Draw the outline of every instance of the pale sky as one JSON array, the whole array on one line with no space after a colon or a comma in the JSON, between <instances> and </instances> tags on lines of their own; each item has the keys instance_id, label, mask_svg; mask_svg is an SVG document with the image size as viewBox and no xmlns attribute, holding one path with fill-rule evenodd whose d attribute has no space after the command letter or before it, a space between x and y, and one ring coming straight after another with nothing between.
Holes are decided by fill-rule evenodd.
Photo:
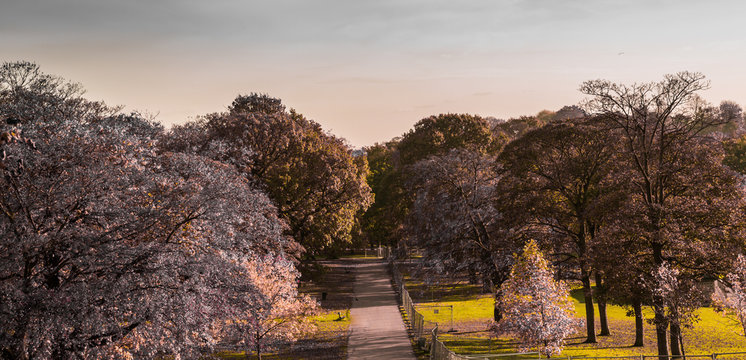
<instances>
[{"instance_id":1,"label":"pale sky","mask_svg":"<svg viewBox=\"0 0 746 360\"><path fill-rule=\"evenodd\" d=\"M32 60L45 71L85 85L88 98L152 114L165 124L181 123L202 114L225 110L236 95L257 92L276 97L355 146L369 145L401 135L423 117L444 112L468 113L507 118L578 103L584 97L577 90L582 81L601 78L621 82L647 82L661 79L664 74L685 70L702 72L712 81L712 88L702 95L713 104L728 99L746 106L746 1L632 0L623 1L585 0L279 0L263 1L127 0L0 0L0 61Z\"/></svg>"}]
</instances>

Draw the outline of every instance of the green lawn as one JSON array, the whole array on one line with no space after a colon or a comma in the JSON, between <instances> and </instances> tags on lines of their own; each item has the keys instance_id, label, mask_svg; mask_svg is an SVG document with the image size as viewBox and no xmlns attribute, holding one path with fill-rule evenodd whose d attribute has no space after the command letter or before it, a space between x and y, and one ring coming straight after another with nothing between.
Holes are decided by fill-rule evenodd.
<instances>
[{"instance_id":1,"label":"green lawn","mask_svg":"<svg viewBox=\"0 0 746 360\"><path fill-rule=\"evenodd\" d=\"M448 296L447 301L429 301L431 296L424 285L407 277L407 286L420 294L420 299L415 298L416 303L422 301L428 305L441 305L445 307L419 306L419 310L425 317L426 321L439 323L439 328L445 330L450 327L451 315L447 307L453 305L454 333L441 332L441 338L448 347L458 353L470 354L491 353L509 353L517 351L518 345L515 341L509 338L490 339L486 328L493 315L493 298L488 295L474 295L462 289L461 294ZM653 355L657 353L654 326L645 322L645 346L640 348L630 347L634 340L634 318L626 316L627 310L622 306L610 305L606 309L612 336L597 337L598 344L583 344L585 328L579 329L576 335L567 340L564 356L583 357L646 355ZM740 327L718 314L711 308L701 308L696 312L700 319L692 328L684 329L683 334L686 354L704 354L746 351L746 337L740 335ZM578 317L584 318L585 308L581 297L575 290L573 299ZM652 311L645 309L646 318L652 318ZM597 318L596 330L601 329ZM746 355L740 357L746 359Z\"/></svg>"}]
</instances>

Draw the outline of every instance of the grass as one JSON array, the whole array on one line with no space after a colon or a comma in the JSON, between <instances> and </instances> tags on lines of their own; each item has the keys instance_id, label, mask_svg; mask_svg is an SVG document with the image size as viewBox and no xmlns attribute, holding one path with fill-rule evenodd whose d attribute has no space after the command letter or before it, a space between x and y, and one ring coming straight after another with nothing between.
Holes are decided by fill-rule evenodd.
<instances>
[{"instance_id":1,"label":"grass","mask_svg":"<svg viewBox=\"0 0 746 360\"><path fill-rule=\"evenodd\" d=\"M424 315L427 322L440 323L439 328L444 330L450 326L450 311L445 308L432 307L432 305L453 307L454 333L441 333L441 339L450 349L463 354L510 353L518 351L519 344L509 337L491 338L486 326L492 320L494 300L490 294L478 294L479 286L465 284L461 279L430 289L419 280L406 275L412 271L404 266L405 280L415 302L422 303L417 309ZM646 322L644 326L645 336L645 347L633 347L635 333L633 317L627 316L627 309L617 305L608 305L606 310L612 336L597 337L598 344L585 344L585 327L578 329L577 333L567 340L567 345L562 356L593 357L655 355L657 351L654 326ZM746 351L746 338L740 334L738 325L716 313L712 308L704 307L696 311L700 321L683 331L684 345L687 354L708 354ZM585 308L581 291L575 290L572 297L578 318L584 318ZM652 310L645 308L644 313L646 319L652 318ZM596 330L601 329L597 318ZM746 355L740 357L746 359Z\"/></svg>"},{"instance_id":2,"label":"grass","mask_svg":"<svg viewBox=\"0 0 746 360\"><path fill-rule=\"evenodd\" d=\"M350 315L349 310L343 311L329 311L313 317L312 320L316 326L318 332L335 333L345 333L348 331L350 324Z\"/></svg>"}]
</instances>

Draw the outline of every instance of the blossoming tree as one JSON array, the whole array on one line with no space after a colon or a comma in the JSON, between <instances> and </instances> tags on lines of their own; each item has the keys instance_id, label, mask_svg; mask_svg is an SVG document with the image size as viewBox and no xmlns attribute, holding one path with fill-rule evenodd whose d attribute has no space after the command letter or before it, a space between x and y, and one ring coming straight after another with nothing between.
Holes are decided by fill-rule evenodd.
<instances>
[{"instance_id":1,"label":"blossoming tree","mask_svg":"<svg viewBox=\"0 0 746 360\"><path fill-rule=\"evenodd\" d=\"M269 254L265 256L256 257L245 264L248 276L256 287L259 295L254 302L243 308L233 316L234 320L230 322L228 329L239 342L245 347L247 359L251 358L250 353L255 352L258 359L262 358L263 353L296 340L297 337L315 329L312 316L316 314L318 307L317 302L307 295L298 294L296 285L299 274L288 259Z\"/></svg>"},{"instance_id":2,"label":"blossoming tree","mask_svg":"<svg viewBox=\"0 0 746 360\"><path fill-rule=\"evenodd\" d=\"M743 335L746 336L746 257L743 255L738 255L735 265L734 271L728 274L725 279L726 287L716 286L715 291L712 297L715 306L721 313L737 322L741 325L743 331Z\"/></svg>"},{"instance_id":3,"label":"blossoming tree","mask_svg":"<svg viewBox=\"0 0 746 360\"><path fill-rule=\"evenodd\" d=\"M137 116L78 116L76 111L48 112L42 117L34 115L32 105L54 103L55 92L29 88L24 93L25 104L1 91L1 116L13 115L15 120L0 122L0 320L0 358L24 359L69 358L121 359L142 358L197 358L212 351L223 335L224 325L258 304L279 304L268 299L271 295L259 279L296 271L284 251L293 241L282 233L287 228L269 199L232 166L197 155L164 151L157 143L163 128ZM273 278L289 302L296 293L296 282L292 276ZM255 264L256 258L273 258L272 266ZM28 111L9 112L23 105ZM0 78L9 76L0 70Z\"/></svg>"},{"instance_id":4,"label":"blossoming tree","mask_svg":"<svg viewBox=\"0 0 746 360\"><path fill-rule=\"evenodd\" d=\"M582 324L582 320L576 318L573 305L569 297L568 289L563 282L554 280L553 272L534 241L530 240L525 246L522 254L518 255L509 279L502 286L502 297L499 304L502 310L503 316L501 320L493 325L493 331L497 333L511 333L519 339L523 352L535 347L542 353L548 357L555 354L560 354L564 345L564 339L576 331L578 326Z\"/></svg>"}]
</instances>

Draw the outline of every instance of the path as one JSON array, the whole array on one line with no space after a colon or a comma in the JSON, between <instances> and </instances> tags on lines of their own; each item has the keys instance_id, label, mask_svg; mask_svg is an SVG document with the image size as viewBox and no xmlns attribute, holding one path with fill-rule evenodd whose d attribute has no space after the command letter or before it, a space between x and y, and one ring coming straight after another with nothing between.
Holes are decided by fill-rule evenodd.
<instances>
[{"instance_id":1,"label":"path","mask_svg":"<svg viewBox=\"0 0 746 360\"><path fill-rule=\"evenodd\" d=\"M386 359L397 360L402 359L411 360L415 359L411 344L402 320L390 280L390 276L386 269L386 264L379 260L362 262L356 265L356 274L354 288L355 297L351 311L351 325L352 333L349 340L348 351L348 359Z\"/></svg>"}]
</instances>

